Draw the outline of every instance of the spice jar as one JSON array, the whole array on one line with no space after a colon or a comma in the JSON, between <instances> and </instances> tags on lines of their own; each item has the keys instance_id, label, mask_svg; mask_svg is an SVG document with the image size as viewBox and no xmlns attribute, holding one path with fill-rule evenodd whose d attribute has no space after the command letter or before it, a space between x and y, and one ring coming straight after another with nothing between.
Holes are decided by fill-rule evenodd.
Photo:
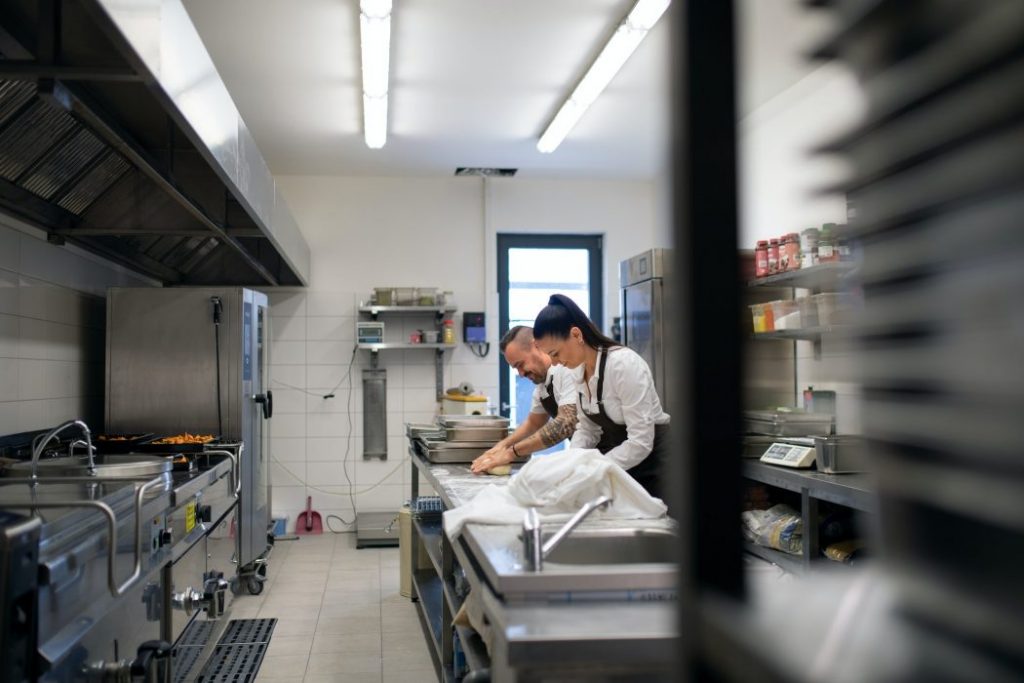
<instances>
[{"instance_id":1,"label":"spice jar","mask_svg":"<svg viewBox=\"0 0 1024 683\"><path fill-rule=\"evenodd\" d=\"M450 319L446 319L443 324L442 337L443 344L454 344L455 340L454 321Z\"/></svg>"},{"instance_id":2,"label":"spice jar","mask_svg":"<svg viewBox=\"0 0 1024 683\"><path fill-rule=\"evenodd\" d=\"M769 242L767 254L767 260L769 275L778 272L779 268L779 258L780 254L779 249L779 240L776 238L771 238Z\"/></svg>"},{"instance_id":3,"label":"spice jar","mask_svg":"<svg viewBox=\"0 0 1024 683\"><path fill-rule=\"evenodd\" d=\"M802 256L801 261L802 267L806 268L816 264L818 259L818 252L819 230L813 227L802 231L800 240L800 244Z\"/></svg>"},{"instance_id":4,"label":"spice jar","mask_svg":"<svg viewBox=\"0 0 1024 683\"><path fill-rule=\"evenodd\" d=\"M821 264L838 260L838 251L835 247L832 231L836 228L834 223L827 223L823 225L819 238L818 247L818 260Z\"/></svg>"},{"instance_id":5,"label":"spice jar","mask_svg":"<svg viewBox=\"0 0 1024 683\"><path fill-rule=\"evenodd\" d=\"M768 242L765 240L758 240L755 252L755 277L763 277L769 274L768 265Z\"/></svg>"},{"instance_id":6,"label":"spice jar","mask_svg":"<svg viewBox=\"0 0 1024 683\"><path fill-rule=\"evenodd\" d=\"M787 252L787 270L798 270L801 266L801 257L799 237L796 233L788 233L787 238L786 250Z\"/></svg>"}]
</instances>

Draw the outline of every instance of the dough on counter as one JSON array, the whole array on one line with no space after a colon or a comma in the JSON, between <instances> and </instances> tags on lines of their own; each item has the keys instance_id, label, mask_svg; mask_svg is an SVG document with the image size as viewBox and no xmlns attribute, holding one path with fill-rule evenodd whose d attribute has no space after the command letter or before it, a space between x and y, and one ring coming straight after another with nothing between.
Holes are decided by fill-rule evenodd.
<instances>
[{"instance_id":1,"label":"dough on counter","mask_svg":"<svg viewBox=\"0 0 1024 683\"><path fill-rule=\"evenodd\" d=\"M493 467L487 470L487 474L497 476L508 476L511 472L511 465L506 464Z\"/></svg>"}]
</instances>

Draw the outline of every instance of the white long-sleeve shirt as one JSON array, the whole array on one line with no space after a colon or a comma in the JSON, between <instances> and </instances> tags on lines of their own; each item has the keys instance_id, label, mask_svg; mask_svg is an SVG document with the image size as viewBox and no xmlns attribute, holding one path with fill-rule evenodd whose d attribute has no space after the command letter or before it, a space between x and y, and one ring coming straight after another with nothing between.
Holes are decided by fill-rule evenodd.
<instances>
[{"instance_id":1,"label":"white long-sleeve shirt","mask_svg":"<svg viewBox=\"0 0 1024 683\"><path fill-rule=\"evenodd\" d=\"M557 406L568 405L575 405L577 401L577 380L576 373L566 367L552 364L549 368L544 383L536 386L532 396L531 413L547 413L541 402L543 398L548 397L547 384L551 383Z\"/></svg>"},{"instance_id":2,"label":"white long-sleeve shirt","mask_svg":"<svg viewBox=\"0 0 1024 683\"><path fill-rule=\"evenodd\" d=\"M649 367L644 359L628 347L615 347L609 352L605 367L602 403L606 415L615 422L627 426L627 439L621 444L604 454L626 470L637 465L649 455L654 445L655 425L669 424L670 416L662 410ZM599 350L594 375L585 383L581 372L578 378L577 393L580 404L577 428L571 441L572 448L595 448L600 439L602 429L585 414L598 412L596 394L600 373L601 356L603 352Z\"/></svg>"}]
</instances>

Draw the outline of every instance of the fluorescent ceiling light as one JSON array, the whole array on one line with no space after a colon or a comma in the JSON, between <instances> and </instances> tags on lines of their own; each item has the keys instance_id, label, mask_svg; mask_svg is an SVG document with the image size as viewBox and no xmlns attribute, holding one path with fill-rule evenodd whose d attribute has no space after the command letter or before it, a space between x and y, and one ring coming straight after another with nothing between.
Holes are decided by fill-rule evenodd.
<instances>
[{"instance_id":1,"label":"fluorescent ceiling light","mask_svg":"<svg viewBox=\"0 0 1024 683\"><path fill-rule=\"evenodd\" d=\"M389 55L390 51L390 32L392 0L360 0L360 23L364 121L364 135L367 146L378 150L386 144L387 130Z\"/></svg>"},{"instance_id":2,"label":"fluorescent ceiling light","mask_svg":"<svg viewBox=\"0 0 1024 683\"><path fill-rule=\"evenodd\" d=\"M658 22L672 0L638 0L586 72L572 93L556 114L538 141L537 148L541 153L549 153L555 150L576 124L586 110L601 93L618 72L650 30Z\"/></svg>"}]
</instances>

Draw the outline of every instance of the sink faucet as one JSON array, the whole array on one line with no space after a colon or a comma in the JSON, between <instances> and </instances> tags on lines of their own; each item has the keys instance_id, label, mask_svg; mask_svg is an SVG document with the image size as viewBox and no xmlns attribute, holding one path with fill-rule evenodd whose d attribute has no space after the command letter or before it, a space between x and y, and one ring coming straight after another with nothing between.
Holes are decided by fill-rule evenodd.
<instances>
[{"instance_id":1,"label":"sink faucet","mask_svg":"<svg viewBox=\"0 0 1024 683\"><path fill-rule=\"evenodd\" d=\"M604 509L613 502L613 498L606 496L599 496L583 505L564 525L549 538L547 542L542 544L542 535L539 515L536 508L530 508L525 515L522 534L524 555L527 567L532 571L541 571L543 567L543 561L558 544L567 536L591 513L599 508Z\"/></svg>"},{"instance_id":2,"label":"sink faucet","mask_svg":"<svg viewBox=\"0 0 1024 683\"><path fill-rule=\"evenodd\" d=\"M54 439L61 433L71 427L78 427L84 436L89 460L89 472L94 474L95 468L93 454L94 448L91 441L91 433L87 425L82 420L72 420L61 424L51 430L41 437L34 438L31 465L31 480L34 485L38 477L38 462L41 455L50 441ZM75 444L71 446L72 450Z\"/></svg>"}]
</instances>

